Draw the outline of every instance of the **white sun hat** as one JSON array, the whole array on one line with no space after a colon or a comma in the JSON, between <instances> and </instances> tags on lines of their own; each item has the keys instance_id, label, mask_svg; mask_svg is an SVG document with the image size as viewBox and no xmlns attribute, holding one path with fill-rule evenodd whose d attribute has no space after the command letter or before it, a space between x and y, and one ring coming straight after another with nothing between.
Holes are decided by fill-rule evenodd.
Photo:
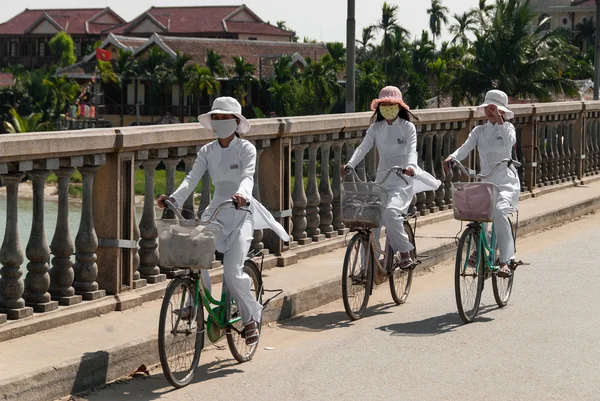
<instances>
[{"instance_id":1,"label":"white sun hat","mask_svg":"<svg viewBox=\"0 0 600 401\"><path fill-rule=\"evenodd\" d=\"M503 111L505 114L505 118L509 120L514 118L514 114L508 107L508 96L503 91L497 90L491 90L486 93L484 103L477 107L477 112L484 113L484 108L491 104L493 104L497 106L499 110Z\"/></svg>"},{"instance_id":2,"label":"white sun hat","mask_svg":"<svg viewBox=\"0 0 600 401\"><path fill-rule=\"evenodd\" d=\"M205 114L198 116L198 120L205 128L212 129L211 124L211 116L214 114L231 114L236 116L239 120L237 132L240 134L244 134L250 131L250 123L242 114L242 108L239 102L235 98L229 97L219 97L214 100L211 111Z\"/></svg>"}]
</instances>

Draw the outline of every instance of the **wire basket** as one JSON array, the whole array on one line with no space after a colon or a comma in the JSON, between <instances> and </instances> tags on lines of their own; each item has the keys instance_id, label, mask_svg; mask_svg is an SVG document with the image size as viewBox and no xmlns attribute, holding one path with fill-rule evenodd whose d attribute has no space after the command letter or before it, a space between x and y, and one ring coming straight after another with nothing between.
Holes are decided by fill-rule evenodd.
<instances>
[{"instance_id":1,"label":"wire basket","mask_svg":"<svg viewBox=\"0 0 600 401\"><path fill-rule=\"evenodd\" d=\"M357 227L376 228L381 227L382 214L387 204L388 195L384 187L379 184L371 182L343 182L342 187L341 205L342 211L342 222L351 227Z\"/></svg>"},{"instance_id":2,"label":"wire basket","mask_svg":"<svg viewBox=\"0 0 600 401\"><path fill-rule=\"evenodd\" d=\"M494 183L478 182L470 183L454 183L453 202L453 213L456 220L466 221L489 222L493 220L494 213L499 193L498 187Z\"/></svg>"},{"instance_id":3,"label":"wire basket","mask_svg":"<svg viewBox=\"0 0 600 401\"><path fill-rule=\"evenodd\" d=\"M162 219L157 221L158 236L159 266L167 268L188 268L211 269L216 249L216 239L222 231L222 227L217 223L204 224L197 220Z\"/></svg>"}]
</instances>

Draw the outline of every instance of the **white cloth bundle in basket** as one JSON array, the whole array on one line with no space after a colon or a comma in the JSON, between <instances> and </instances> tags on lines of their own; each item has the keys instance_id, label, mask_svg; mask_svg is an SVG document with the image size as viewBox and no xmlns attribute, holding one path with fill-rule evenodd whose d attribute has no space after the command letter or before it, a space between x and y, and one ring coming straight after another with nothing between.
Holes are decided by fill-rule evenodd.
<instances>
[{"instance_id":1,"label":"white cloth bundle in basket","mask_svg":"<svg viewBox=\"0 0 600 401\"><path fill-rule=\"evenodd\" d=\"M382 214L387 204L387 191L381 185L373 183L345 182L342 185L342 198L341 202L342 212L342 222L347 225L374 228L381 227Z\"/></svg>"},{"instance_id":2,"label":"white cloth bundle in basket","mask_svg":"<svg viewBox=\"0 0 600 401\"><path fill-rule=\"evenodd\" d=\"M472 183L457 183L453 184L454 188L453 199L453 211L455 220L467 221L490 222L493 220L494 213L499 193L498 186L492 183L484 182L474 182Z\"/></svg>"},{"instance_id":3,"label":"white cloth bundle in basket","mask_svg":"<svg viewBox=\"0 0 600 401\"><path fill-rule=\"evenodd\" d=\"M214 258L216 247L216 238L221 232L221 228L218 224L212 223L208 225L195 225L195 221L177 220L158 220L157 224L159 231L158 244L159 242L159 266L163 267L172 268L178 267L185 268L190 268L211 269Z\"/></svg>"}]
</instances>

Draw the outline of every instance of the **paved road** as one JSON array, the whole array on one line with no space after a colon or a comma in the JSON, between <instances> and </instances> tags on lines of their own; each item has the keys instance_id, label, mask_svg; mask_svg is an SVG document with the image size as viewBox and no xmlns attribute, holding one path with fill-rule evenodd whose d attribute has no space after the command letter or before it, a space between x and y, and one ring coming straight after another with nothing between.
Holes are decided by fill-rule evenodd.
<instances>
[{"instance_id":1,"label":"paved road","mask_svg":"<svg viewBox=\"0 0 600 401\"><path fill-rule=\"evenodd\" d=\"M433 273L416 278L407 304L399 307L392 306L387 286L379 288L372 299L368 317L354 323L347 322L341 302L330 304L276 327L265 330L259 351L251 363L239 365L232 361L227 350L203 352L195 383L184 389L175 391L167 385L159 369L152 369L150 376L123 380L75 399L92 401L125 400L295 400L496 400L600 400L600 314L597 309L600 290L598 263L600 252L600 215L594 215L556 229L534 234L519 242L519 256L532 264L518 268L514 291L509 306L501 310L495 306L490 283L485 284L483 313L475 323L462 326L456 311L452 282L452 263L437 267Z\"/></svg>"}]
</instances>

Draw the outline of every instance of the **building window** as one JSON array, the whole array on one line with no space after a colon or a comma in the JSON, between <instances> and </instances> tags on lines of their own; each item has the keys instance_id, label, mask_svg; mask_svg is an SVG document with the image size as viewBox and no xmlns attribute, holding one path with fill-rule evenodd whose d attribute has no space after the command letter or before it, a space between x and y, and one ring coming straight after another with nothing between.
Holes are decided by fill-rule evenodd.
<instances>
[{"instance_id":1,"label":"building window","mask_svg":"<svg viewBox=\"0 0 600 401\"><path fill-rule=\"evenodd\" d=\"M82 49L81 44L80 42L76 42L75 45L75 54L77 58L80 58L81 56L81 51Z\"/></svg>"},{"instance_id":2,"label":"building window","mask_svg":"<svg viewBox=\"0 0 600 401\"><path fill-rule=\"evenodd\" d=\"M254 41L259 40L255 37L249 37L248 40L250 40Z\"/></svg>"},{"instance_id":3,"label":"building window","mask_svg":"<svg viewBox=\"0 0 600 401\"><path fill-rule=\"evenodd\" d=\"M25 40L21 42L21 50L20 55L23 56L29 56L29 45L30 45L29 41L25 41Z\"/></svg>"},{"instance_id":4,"label":"building window","mask_svg":"<svg viewBox=\"0 0 600 401\"><path fill-rule=\"evenodd\" d=\"M10 56L14 56L13 57L17 56L17 42L15 41L11 41L10 44Z\"/></svg>"},{"instance_id":5,"label":"building window","mask_svg":"<svg viewBox=\"0 0 600 401\"><path fill-rule=\"evenodd\" d=\"M45 57L46 55L46 47L45 49L46 43L44 42L39 42L39 56L41 57Z\"/></svg>"}]
</instances>

